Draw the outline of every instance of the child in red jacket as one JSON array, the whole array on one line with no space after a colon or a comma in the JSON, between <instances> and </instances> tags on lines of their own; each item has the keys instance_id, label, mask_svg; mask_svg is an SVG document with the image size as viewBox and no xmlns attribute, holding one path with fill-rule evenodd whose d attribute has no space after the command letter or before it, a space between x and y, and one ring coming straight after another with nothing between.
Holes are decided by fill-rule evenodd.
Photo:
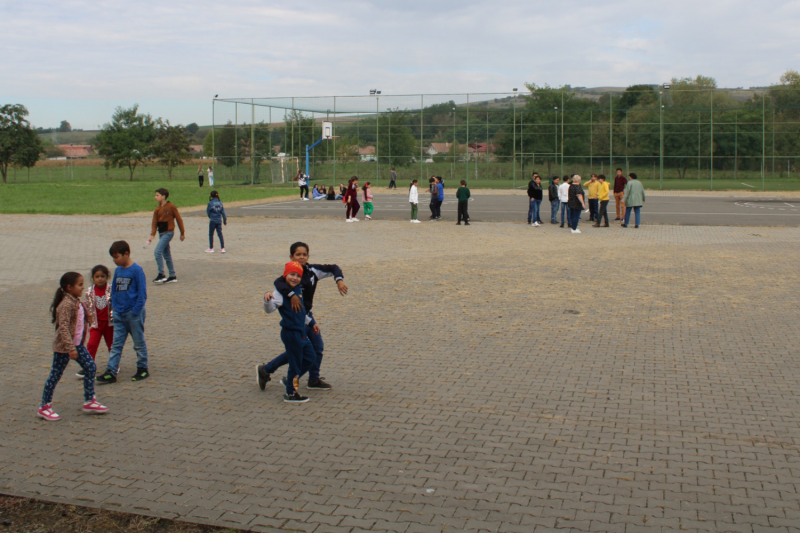
<instances>
[{"instance_id":1,"label":"child in red jacket","mask_svg":"<svg viewBox=\"0 0 800 533\"><path fill-rule=\"evenodd\" d=\"M105 340L109 352L113 341L114 330L111 309L111 292L108 286L109 270L103 265L97 265L91 270L93 285L86 291L84 302L88 311L90 328L87 349L93 360L96 360L96 356L101 340ZM81 369L76 375L82 378L84 373Z\"/></svg>"}]
</instances>

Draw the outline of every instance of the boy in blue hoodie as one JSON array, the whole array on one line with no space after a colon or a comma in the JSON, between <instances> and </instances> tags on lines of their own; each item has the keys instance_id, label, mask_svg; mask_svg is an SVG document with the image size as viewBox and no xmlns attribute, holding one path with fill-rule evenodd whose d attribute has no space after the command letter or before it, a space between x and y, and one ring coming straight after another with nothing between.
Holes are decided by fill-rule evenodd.
<instances>
[{"instance_id":1,"label":"boy in blue hoodie","mask_svg":"<svg viewBox=\"0 0 800 533\"><path fill-rule=\"evenodd\" d=\"M126 241L116 241L111 246L109 252L116 267L111 288L111 298L113 314L114 337L107 367L104 375L96 377L97 384L108 384L116 382L122 351L129 334L132 338L137 358L137 370L131 381L140 381L149 377L147 348L144 336L144 327L146 312L145 307L147 296L144 270L130 259L130 247Z\"/></svg>"},{"instance_id":2,"label":"boy in blue hoodie","mask_svg":"<svg viewBox=\"0 0 800 533\"><path fill-rule=\"evenodd\" d=\"M281 316L281 339L284 343L288 360L288 367L287 377L281 380L287 390L283 400L287 403L304 403L308 401L307 397L300 395L298 390L299 380L316 362L317 357L312 345L306 334L306 327L311 327L314 333L319 335L319 327L311 316L307 313L303 304L303 289L301 284L304 268L297 262L291 261L286 263L283 276L275 282L283 281L291 287L301 304L299 310L295 311L292 306L286 301L278 290L264 295L264 312L271 313L277 309ZM259 379L259 386L263 391L265 383ZM259 369L261 365L257 365L257 375L260 375Z\"/></svg>"},{"instance_id":3,"label":"boy in blue hoodie","mask_svg":"<svg viewBox=\"0 0 800 533\"><path fill-rule=\"evenodd\" d=\"M221 248L220 253L226 253L222 231L222 226L227 224L227 216L223 205L216 190L210 192L210 200L207 206L207 215L210 220L209 227L209 249L206 250L206 253L214 253L214 232L216 231L219 238Z\"/></svg>"}]
</instances>

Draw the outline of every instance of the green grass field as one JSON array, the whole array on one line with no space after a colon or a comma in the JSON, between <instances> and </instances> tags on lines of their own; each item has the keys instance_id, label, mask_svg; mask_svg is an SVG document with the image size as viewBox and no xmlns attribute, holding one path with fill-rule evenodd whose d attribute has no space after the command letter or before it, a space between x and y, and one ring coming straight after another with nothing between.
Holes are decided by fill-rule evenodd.
<instances>
[{"instance_id":1,"label":"green grass field","mask_svg":"<svg viewBox=\"0 0 800 533\"><path fill-rule=\"evenodd\" d=\"M149 211L155 208L154 193L157 188L164 187L170 191L170 200L179 208L207 204L210 190L207 186L200 188L195 180L186 180L167 182L162 180L154 181L115 182L94 180L74 180L66 182L42 183L10 183L0 187L0 213L57 214L120 214L141 211ZM285 187L256 187L227 184L218 185L213 188L218 191L223 203L236 201L261 199L296 194L296 190Z\"/></svg>"}]
</instances>

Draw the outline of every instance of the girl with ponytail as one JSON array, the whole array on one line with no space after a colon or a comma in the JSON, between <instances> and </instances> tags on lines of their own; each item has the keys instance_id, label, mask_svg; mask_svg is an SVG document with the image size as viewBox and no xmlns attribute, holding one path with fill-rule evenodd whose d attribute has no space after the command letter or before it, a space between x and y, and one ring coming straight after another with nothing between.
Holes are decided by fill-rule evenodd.
<instances>
[{"instance_id":1,"label":"girl with ponytail","mask_svg":"<svg viewBox=\"0 0 800 533\"><path fill-rule=\"evenodd\" d=\"M94 383L96 368L94 361L84 345L90 324L89 314L80 299L83 293L84 285L83 276L76 272L67 272L62 277L50 308L52 322L55 326L55 338L53 344L53 365L49 376L45 384L41 403L37 415L45 420L52 421L60 420L60 416L53 410L52 401L55 388L62 376L70 359L76 360L83 370L84 376L84 397L83 412L90 414L104 414L109 409L98 402L94 395Z\"/></svg>"}]
</instances>

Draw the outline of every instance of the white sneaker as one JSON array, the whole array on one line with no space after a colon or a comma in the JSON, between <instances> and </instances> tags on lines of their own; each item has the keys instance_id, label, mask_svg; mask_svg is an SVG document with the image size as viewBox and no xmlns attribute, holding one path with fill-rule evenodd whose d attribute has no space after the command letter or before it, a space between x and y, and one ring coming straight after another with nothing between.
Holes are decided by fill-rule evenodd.
<instances>
[{"instance_id":1,"label":"white sneaker","mask_svg":"<svg viewBox=\"0 0 800 533\"><path fill-rule=\"evenodd\" d=\"M417 223L421 223L421 221L420 221L416 219L411 222Z\"/></svg>"},{"instance_id":2,"label":"white sneaker","mask_svg":"<svg viewBox=\"0 0 800 533\"><path fill-rule=\"evenodd\" d=\"M359 222L360 220L356 218L352 218L351 221L354 222Z\"/></svg>"},{"instance_id":3,"label":"white sneaker","mask_svg":"<svg viewBox=\"0 0 800 533\"><path fill-rule=\"evenodd\" d=\"M220 253L226 253L225 247L224 249L223 247L220 251Z\"/></svg>"},{"instance_id":4,"label":"white sneaker","mask_svg":"<svg viewBox=\"0 0 800 533\"><path fill-rule=\"evenodd\" d=\"M347 221L345 222L349 222L348 223L355 221L351 218L349 218L345 220Z\"/></svg>"},{"instance_id":5,"label":"white sneaker","mask_svg":"<svg viewBox=\"0 0 800 533\"><path fill-rule=\"evenodd\" d=\"M570 229L571 233L574 233L572 234L576 233L576 230L572 229Z\"/></svg>"},{"instance_id":6,"label":"white sneaker","mask_svg":"<svg viewBox=\"0 0 800 533\"><path fill-rule=\"evenodd\" d=\"M536 228L537 227L539 226L539 223L537 222L533 224Z\"/></svg>"},{"instance_id":7,"label":"white sneaker","mask_svg":"<svg viewBox=\"0 0 800 533\"><path fill-rule=\"evenodd\" d=\"M306 198L302 198L303 201L307 201L310 199Z\"/></svg>"},{"instance_id":8,"label":"white sneaker","mask_svg":"<svg viewBox=\"0 0 800 533\"><path fill-rule=\"evenodd\" d=\"M205 253L214 253L214 249L210 249L212 248L205 250Z\"/></svg>"},{"instance_id":9,"label":"white sneaker","mask_svg":"<svg viewBox=\"0 0 800 533\"><path fill-rule=\"evenodd\" d=\"M579 234L582 232L578 229L574 230L573 233L575 233Z\"/></svg>"},{"instance_id":10,"label":"white sneaker","mask_svg":"<svg viewBox=\"0 0 800 533\"><path fill-rule=\"evenodd\" d=\"M365 219L370 220L371 220L371 216L367 215L366 214Z\"/></svg>"}]
</instances>

